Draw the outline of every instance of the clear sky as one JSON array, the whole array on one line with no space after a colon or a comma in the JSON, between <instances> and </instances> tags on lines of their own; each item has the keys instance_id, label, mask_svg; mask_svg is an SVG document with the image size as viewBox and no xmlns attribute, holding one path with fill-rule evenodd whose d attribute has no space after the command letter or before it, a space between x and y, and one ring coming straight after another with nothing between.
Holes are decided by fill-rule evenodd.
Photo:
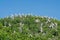
<instances>
[{"instance_id":1,"label":"clear sky","mask_svg":"<svg viewBox=\"0 0 60 40\"><path fill-rule=\"evenodd\" d=\"M3 17L8 16L12 14L19 13L32 13L32 14L44 16L55 17L58 19L60 19L60 0L0 0L0 17Z\"/></svg>"}]
</instances>

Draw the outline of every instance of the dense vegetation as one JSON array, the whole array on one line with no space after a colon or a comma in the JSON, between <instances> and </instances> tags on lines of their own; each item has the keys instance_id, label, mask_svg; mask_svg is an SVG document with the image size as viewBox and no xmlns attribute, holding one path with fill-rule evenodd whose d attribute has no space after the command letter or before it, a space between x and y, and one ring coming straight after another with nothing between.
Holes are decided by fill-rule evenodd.
<instances>
[{"instance_id":1,"label":"dense vegetation","mask_svg":"<svg viewBox=\"0 0 60 40\"><path fill-rule=\"evenodd\" d=\"M11 16L3 18L0 18L0 40L60 40L60 21L53 18L41 16L37 16L27 15L19 15L17 16Z\"/></svg>"}]
</instances>

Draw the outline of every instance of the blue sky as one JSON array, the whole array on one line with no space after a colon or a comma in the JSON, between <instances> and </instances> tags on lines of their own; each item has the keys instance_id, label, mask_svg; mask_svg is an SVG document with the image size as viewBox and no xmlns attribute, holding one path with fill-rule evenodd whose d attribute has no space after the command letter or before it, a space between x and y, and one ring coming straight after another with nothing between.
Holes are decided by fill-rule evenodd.
<instances>
[{"instance_id":1,"label":"blue sky","mask_svg":"<svg viewBox=\"0 0 60 40\"><path fill-rule=\"evenodd\" d=\"M17 13L17 14L20 13L31 13L35 15L47 16L52 17L57 17L55 18L60 19L60 0L0 0L0 17L2 17L9 16L9 15Z\"/></svg>"}]
</instances>

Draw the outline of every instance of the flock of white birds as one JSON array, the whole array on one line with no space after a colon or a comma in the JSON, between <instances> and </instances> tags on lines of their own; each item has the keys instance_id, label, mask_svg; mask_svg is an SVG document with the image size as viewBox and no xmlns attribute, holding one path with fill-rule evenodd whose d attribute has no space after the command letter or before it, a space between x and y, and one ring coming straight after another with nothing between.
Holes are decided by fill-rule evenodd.
<instances>
[{"instance_id":1,"label":"flock of white birds","mask_svg":"<svg viewBox=\"0 0 60 40\"><path fill-rule=\"evenodd\" d=\"M40 16L41 18L47 18L47 21L44 23L47 24L50 22L51 22L50 24L48 27L51 28L55 28L57 31L57 23L54 22L54 23L50 21L52 20L50 20L51 18L47 16ZM27 15L21 14L23 15L19 14L20 15L14 14L16 15L12 15L10 16L13 20L14 18L14 16L20 16L22 19L22 16L27 17ZM45 24L42 23L40 24L40 28L41 30L39 31L43 32L43 25ZM22 28L24 24L21 22L20 21L20 26L22 26L18 29L20 29L21 32L23 30L20 28ZM38 23L41 21L37 18L36 20L35 18L35 22ZM7 22L4 23L5 25L4 27L6 27L6 23ZM33 16L35 15L27 14ZM39 17L39 16L35 16L35 17ZM9 25L10 26L11 26L10 22ZM9 16L6 17L7 19L8 17ZM52 16L52 18L53 18L53 17ZM14 30L14 32L15 32L15 31Z\"/></svg>"}]
</instances>

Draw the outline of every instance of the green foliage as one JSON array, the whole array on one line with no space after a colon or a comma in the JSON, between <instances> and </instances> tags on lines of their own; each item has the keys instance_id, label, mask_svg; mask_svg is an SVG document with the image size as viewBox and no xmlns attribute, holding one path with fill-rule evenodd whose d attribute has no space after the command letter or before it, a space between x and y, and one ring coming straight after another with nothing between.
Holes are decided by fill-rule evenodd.
<instances>
[{"instance_id":1,"label":"green foliage","mask_svg":"<svg viewBox=\"0 0 60 40\"><path fill-rule=\"evenodd\" d=\"M26 15L26 17L22 15L21 17L18 15L19 16L15 16L11 18L12 17L5 18L1 18L0 21L0 40L59 40L60 38L60 21L52 18L48 19L50 18L46 17L48 18L44 17L43 18L39 16ZM52 26L54 27L48 27L52 24L50 23L54 23L53 24ZM40 22L35 22L36 19L40 20L38 21ZM54 24L55 23L57 23L57 25ZM41 31L42 29L42 33ZM48 21L49 20L51 21ZM49 23L46 23L47 22ZM42 25L42 23L43 23L43 24ZM54 25L55 25L56 26L54 26ZM42 27L42 28L41 29L41 27Z\"/></svg>"}]
</instances>

